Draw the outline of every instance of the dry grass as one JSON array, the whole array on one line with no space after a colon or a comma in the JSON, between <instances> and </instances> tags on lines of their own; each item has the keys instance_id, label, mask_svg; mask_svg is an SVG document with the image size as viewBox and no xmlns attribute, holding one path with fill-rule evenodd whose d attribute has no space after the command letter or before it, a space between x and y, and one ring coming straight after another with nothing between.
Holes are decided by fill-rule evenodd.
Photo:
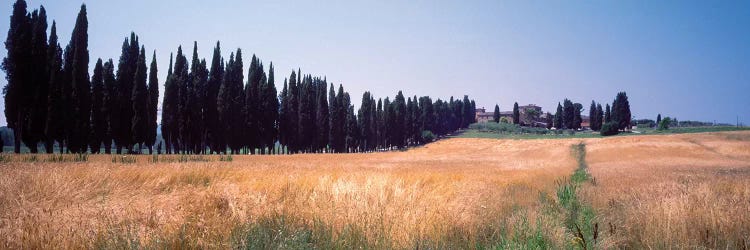
<instances>
[{"instance_id":1,"label":"dry grass","mask_svg":"<svg viewBox=\"0 0 750 250\"><path fill-rule=\"evenodd\" d=\"M625 137L602 139L589 139L587 160L596 185L589 188L586 196L598 213L601 227L608 235L607 240L602 246L623 248L688 248L741 249L750 247L750 132L728 132L720 133Z\"/></svg>"},{"instance_id":2,"label":"dry grass","mask_svg":"<svg viewBox=\"0 0 750 250\"><path fill-rule=\"evenodd\" d=\"M559 245L566 242L565 229L553 221L541 220L540 193L554 193L556 180L571 173L577 166L568 149L576 141L552 140L516 141L511 140L449 139L405 152L361 154L269 156L235 156L232 162L221 162L216 159L207 162L167 163L150 163L151 156L138 156L135 164L113 162L111 156L96 155L81 163L25 162L17 156L0 166L0 248L86 248L125 243L127 247L148 245L172 248L226 248L243 241L241 235L260 222L287 218L295 223L329 229L334 238L358 234L369 246L409 248L425 243L444 247L469 247L500 235L513 235L518 225L527 221L544 229L547 239ZM441 240L461 238L464 245L440 245Z\"/></svg>"}]
</instances>

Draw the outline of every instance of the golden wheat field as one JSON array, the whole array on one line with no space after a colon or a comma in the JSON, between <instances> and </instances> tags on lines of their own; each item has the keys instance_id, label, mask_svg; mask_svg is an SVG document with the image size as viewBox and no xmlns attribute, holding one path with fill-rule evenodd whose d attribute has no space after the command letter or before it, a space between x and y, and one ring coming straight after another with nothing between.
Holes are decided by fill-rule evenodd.
<instances>
[{"instance_id":1,"label":"golden wheat field","mask_svg":"<svg viewBox=\"0 0 750 250\"><path fill-rule=\"evenodd\" d=\"M186 162L176 162L177 156L163 156L157 163L152 156L138 156L131 162L105 155L91 155L86 162L52 162L50 156L7 156L0 167L0 248L12 249L45 248L212 248L348 248L359 247L384 248L474 248L479 246L560 248L574 246L575 233L566 228L555 194L560 184L579 166L571 150L572 145L585 143L588 170L593 178L581 188L581 200L595 209L598 238L594 245L602 248L681 247L735 248L749 245L750 238L750 132L727 132L721 133L619 137L600 139L509 140L485 139L447 139L406 151L363 154L322 154L234 156L231 161L219 161L217 156L195 157Z\"/></svg>"}]
</instances>

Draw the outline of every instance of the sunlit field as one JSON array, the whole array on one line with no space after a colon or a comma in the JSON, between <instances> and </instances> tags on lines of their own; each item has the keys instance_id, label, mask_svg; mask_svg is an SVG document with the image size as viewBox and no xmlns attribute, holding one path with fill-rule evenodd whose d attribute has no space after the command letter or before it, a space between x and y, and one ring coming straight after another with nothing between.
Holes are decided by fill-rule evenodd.
<instances>
[{"instance_id":1,"label":"sunlit field","mask_svg":"<svg viewBox=\"0 0 750 250\"><path fill-rule=\"evenodd\" d=\"M750 132L737 132L651 136L620 137L589 141L587 158L590 173L595 177L595 184L586 189L586 195L597 212L600 230L607 234L605 247L646 248L700 248L723 249L747 249L750 245Z\"/></svg>"},{"instance_id":2,"label":"sunlit field","mask_svg":"<svg viewBox=\"0 0 750 250\"><path fill-rule=\"evenodd\" d=\"M412 248L420 246L464 248L479 244L499 244L508 235L513 235L514 226L529 222L523 228L537 228L540 192L554 192L555 180L571 174L576 164L570 153L570 141L507 141L472 139L449 139L404 152L361 154L322 154L274 156L234 156L231 162L219 161L217 156L193 157L190 162L154 163L152 156L138 156L134 164L102 154L90 156L87 162L75 163L45 162L49 156L39 155L34 163L26 156L12 156L0 169L0 240L4 248L32 248L127 247L136 246L222 248L241 246L296 248L301 247L351 247ZM553 240L561 244L565 242L564 229L551 222L545 230L558 233ZM160 160L177 160L179 156L168 156ZM517 232L524 237L532 232Z\"/></svg>"},{"instance_id":3,"label":"sunlit field","mask_svg":"<svg viewBox=\"0 0 750 250\"><path fill-rule=\"evenodd\" d=\"M741 248L750 245L750 131L715 133L588 138L530 140L450 138L407 151L363 154L316 154L219 157L215 156L126 156L92 155L77 162L75 156L55 157L48 155L4 155L0 169L0 248L263 248L466 248L487 247L514 248L581 248L585 246L601 248Z\"/></svg>"}]
</instances>

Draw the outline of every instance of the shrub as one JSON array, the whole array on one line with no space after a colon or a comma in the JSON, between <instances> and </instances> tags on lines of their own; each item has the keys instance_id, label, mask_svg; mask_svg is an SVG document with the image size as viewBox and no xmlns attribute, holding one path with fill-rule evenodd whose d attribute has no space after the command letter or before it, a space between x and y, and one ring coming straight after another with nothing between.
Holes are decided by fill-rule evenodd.
<instances>
[{"instance_id":1,"label":"shrub","mask_svg":"<svg viewBox=\"0 0 750 250\"><path fill-rule=\"evenodd\" d=\"M604 124L603 124L600 132L602 136L606 136L617 135L619 132L618 128L618 124L614 122L608 122Z\"/></svg>"},{"instance_id":2,"label":"shrub","mask_svg":"<svg viewBox=\"0 0 750 250\"><path fill-rule=\"evenodd\" d=\"M665 118L661 120L658 126L658 130L665 130L669 129L669 126L672 121L669 117L665 117Z\"/></svg>"},{"instance_id":3,"label":"shrub","mask_svg":"<svg viewBox=\"0 0 750 250\"><path fill-rule=\"evenodd\" d=\"M425 130L421 132L422 141L425 142L430 142L434 141L435 137L435 135L429 130Z\"/></svg>"}]
</instances>

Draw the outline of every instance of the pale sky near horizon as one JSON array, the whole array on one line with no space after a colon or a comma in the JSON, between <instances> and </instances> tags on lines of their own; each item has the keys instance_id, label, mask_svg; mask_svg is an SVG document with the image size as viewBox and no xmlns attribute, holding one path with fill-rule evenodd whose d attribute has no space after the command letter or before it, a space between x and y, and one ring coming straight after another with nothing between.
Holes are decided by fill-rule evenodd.
<instances>
[{"instance_id":1,"label":"pale sky near horizon","mask_svg":"<svg viewBox=\"0 0 750 250\"><path fill-rule=\"evenodd\" d=\"M741 123L750 124L750 1L294 1L223 1L219 4L195 0L174 1L119 0L115 1L88 1L90 73L97 58L119 60L123 39L133 31L138 34L149 55L156 49L162 93L170 54L181 44L190 59L193 41L198 41L199 56L210 62L215 41L221 41L223 56L228 59L230 52L242 47L246 76L250 57L255 54L267 65L274 63L277 89L281 91L284 79L293 69L302 68L302 73L325 77L337 86L342 83L352 97L353 104L358 108L363 91L369 90L377 97L394 96L399 89L407 96L425 95L446 100L451 96L460 98L467 93L479 106L492 110L497 103L503 111L509 110L516 101L520 104L535 103L551 113L565 97L580 103L587 109L592 101L610 104L618 91L627 91L634 117L654 119L658 113L684 120L714 121L734 124L738 116ZM44 4L50 24L56 19L61 46L67 45L81 1L33 1L27 1L30 11ZM6 41L13 0L0 4L0 40ZM0 71L0 85L6 85L5 73ZM8 54L3 45L0 58ZM4 115L0 115L0 124L6 124Z\"/></svg>"}]
</instances>

